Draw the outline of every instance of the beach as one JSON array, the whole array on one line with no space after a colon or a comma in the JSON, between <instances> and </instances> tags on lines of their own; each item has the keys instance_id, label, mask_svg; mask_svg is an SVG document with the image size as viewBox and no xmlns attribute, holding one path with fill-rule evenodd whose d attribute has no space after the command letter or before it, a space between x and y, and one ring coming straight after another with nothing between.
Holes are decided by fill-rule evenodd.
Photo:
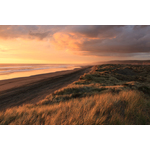
<instances>
[{"instance_id":1,"label":"beach","mask_svg":"<svg viewBox=\"0 0 150 150\"><path fill-rule=\"evenodd\" d=\"M0 81L3 80L15 78L26 77L43 74L49 73L53 73L59 71L72 70L76 68L80 68L80 65L66 64L0 64Z\"/></svg>"},{"instance_id":2,"label":"beach","mask_svg":"<svg viewBox=\"0 0 150 150\"><path fill-rule=\"evenodd\" d=\"M77 80L78 80L79 77L85 73L89 72L91 68L90 66L86 66L86 67L77 68L72 70L60 71L55 72L53 73L49 73L31 76L29 77L23 77L5 80L1 80L0 83L0 110L4 110L11 107L15 106L19 106L25 104L31 103L34 104L43 99L48 95L57 90L68 85L69 84Z\"/></svg>"}]
</instances>

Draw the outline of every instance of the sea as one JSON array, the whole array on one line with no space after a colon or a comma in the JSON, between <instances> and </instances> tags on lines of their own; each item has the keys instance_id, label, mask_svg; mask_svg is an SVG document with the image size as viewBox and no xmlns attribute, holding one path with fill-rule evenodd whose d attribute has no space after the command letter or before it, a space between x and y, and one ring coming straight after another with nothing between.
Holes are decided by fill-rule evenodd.
<instances>
[{"instance_id":1,"label":"sea","mask_svg":"<svg viewBox=\"0 0 150 150\"><path fill-rule=\"evenodd\" d=\"M0 64L0 80L4 80L9 79L21 77L27 77L40 74L50 73L60 71L71 70L76 68L80 68L82 66L78 65L62 64Z\"/></svg>"}]
</instances>

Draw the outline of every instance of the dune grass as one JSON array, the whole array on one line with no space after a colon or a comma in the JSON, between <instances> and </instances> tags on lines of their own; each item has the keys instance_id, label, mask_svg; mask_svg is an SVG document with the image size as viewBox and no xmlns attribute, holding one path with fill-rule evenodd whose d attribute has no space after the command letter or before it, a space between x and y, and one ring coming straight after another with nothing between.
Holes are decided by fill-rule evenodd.
<instances>
[{"instance_id":1,"label":"dune grass","mask_svg":"<svg viewBox=\"0 0 150 150\"><path fill-rule=\"evenodd\" d=\"M32 125L37 124L51 124L58 125L62 124L67 125L119 125L117 124L126 125L139 125L150 124L150 89L149 70L150 72L149 66L118 65L113 65L108 65L94 66L90 72L85 74L81 76L79 80L71 84L66 87L56 91L48 96L43 100L34 105L30 104L18 107L11 108L4 111L0 112L0 124L4 125L7 124L28 124Z\"/></svg>"},{"instance_id":2,"label":"dune grass","mask_svg":"<svg viewBox=\"0 0 150 150\"><path fill-rule=\"evenodd\" d=\"M57 125L62 124L73 124L77 125L86 124L93 124L91 125L100 124L108 125L111 124L150 124L150 101L146 99L142 93L135 91L122 91L118 94L108 93L104 93L100 95L95 95L87 97L71 99L71 100L63 102L63 101L53 104L46 104L42 102L35 106L33 105L27 105L17 108L9 109L4 112L0 112L0 124L31 124L29 125L36 124L53 124Z\"/></svg>"}]
</instances>

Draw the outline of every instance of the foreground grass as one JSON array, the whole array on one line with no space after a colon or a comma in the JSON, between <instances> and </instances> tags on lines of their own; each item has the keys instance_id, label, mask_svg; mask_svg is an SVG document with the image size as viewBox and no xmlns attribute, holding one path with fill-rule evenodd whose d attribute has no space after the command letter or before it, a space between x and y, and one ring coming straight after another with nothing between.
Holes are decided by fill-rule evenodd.
<instances>
[{"instance_id":1,"label":"foreground grass","mask_svg":"<svg viewBox=\"0 0 150 150\"><path fill-rule=\"evenodd\" d=\"M80 77L80 79L72 84L55 92L47 97L47 98L34 105L26 105L19 107L15 107L2 112L0 112L0 124L59 124L74 124L78 125L85 124L102 124L106 125L113 124L150 124L150 90L149 86L150 82L149 77L149 66L142 66L120 65L102 65L93 67L90 73L87 73Z\"/></svg>"},{"instance_id":2,"label":"foreground grass","mask_svg":"<svg viewBox=\"0 0 150 150\"><path fill-rule=\"evenodd\" d=\"M60 124L115 124L150 124L150 101L145 98L143 94L136 91L123 91L118 94L106 93L99 95L95 95L88 97L72 99L70 101L60 102L52 105L48 104L45 104L42 102L35 106L33 105L28 105L21 107L17 108L9 109L5 112L0 112L0 123L3 124Z\"/></svg>"}]
</instances>

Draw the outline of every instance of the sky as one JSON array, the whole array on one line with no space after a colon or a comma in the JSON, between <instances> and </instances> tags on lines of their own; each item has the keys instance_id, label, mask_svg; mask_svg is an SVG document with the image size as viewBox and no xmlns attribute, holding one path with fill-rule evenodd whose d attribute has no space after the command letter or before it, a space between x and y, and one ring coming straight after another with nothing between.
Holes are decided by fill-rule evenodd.
<instances>
[{"instance_id":1,"label":"sky","mask_svg":"<svg viewBox=\"0 0 150 150\"><path fill-rule=\"evenodd\" d=\"M127 26L119 25L0 25L0 63L21 63L54 64L82 64L98 62L102 61L119 60L148 60L150 57L150 26L141 26L125 25Z\"/></svg>"}]
</instances>

